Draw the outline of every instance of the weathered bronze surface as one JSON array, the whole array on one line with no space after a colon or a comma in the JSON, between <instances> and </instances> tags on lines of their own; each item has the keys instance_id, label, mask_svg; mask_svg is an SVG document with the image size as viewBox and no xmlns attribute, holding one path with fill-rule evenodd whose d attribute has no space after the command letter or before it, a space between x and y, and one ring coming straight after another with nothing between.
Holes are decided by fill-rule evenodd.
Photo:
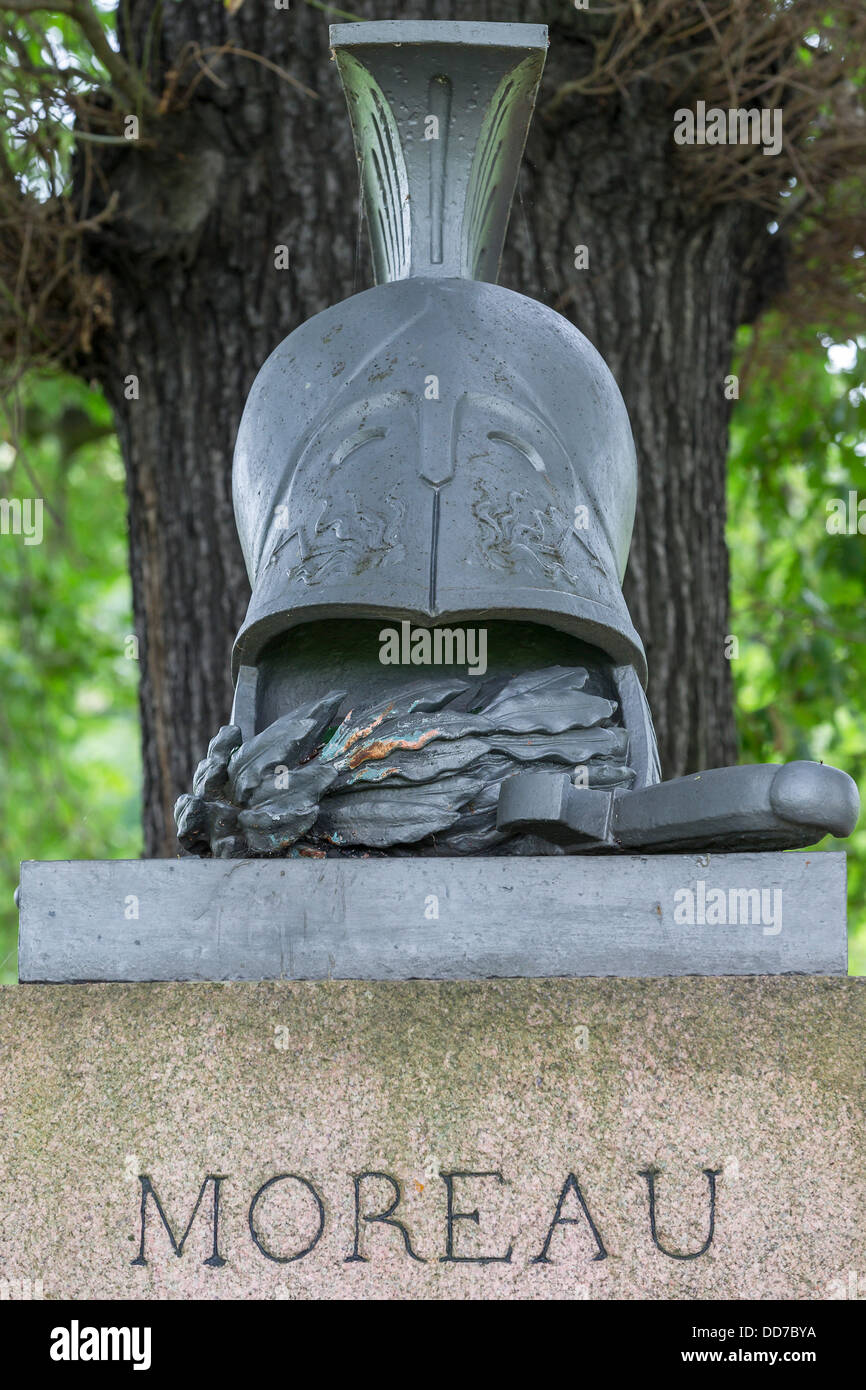
<instances>
[{"instance_id":1,"label":"weathered bronze surface","mask_svg":"<svg viewBox=\"0 0 866 1390\"><path fill-rule=\"evenodd\" d=\"M548 43L540 26L412 22L333 25L332 45L349 104L377 285L311 318L274 350L253 385L239 429L233 473L236 518L254 593L234 650L236 697L230 725L220 731L176 811L181 842L191 852L228 856L298 853L552 853L628 849L789 847L851 832L859 810L856 787L844 773L815 764L717 770L663 785L645 696L646 661L621 591L636 506L636 455L625 405L610 371L585 336L553 310L495 283L519 167Z\"/></svg>"}]
</instances>

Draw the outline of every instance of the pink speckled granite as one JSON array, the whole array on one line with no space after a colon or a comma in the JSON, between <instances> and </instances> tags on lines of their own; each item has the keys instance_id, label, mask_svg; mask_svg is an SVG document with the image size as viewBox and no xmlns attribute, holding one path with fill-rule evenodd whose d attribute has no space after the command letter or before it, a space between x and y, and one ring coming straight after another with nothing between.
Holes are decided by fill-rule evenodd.
<instances>
[{"instance_id":1,"label":"pink speckled granite","mask_svg":"<svg viewBox=\"0 0 866 1390\"><path fill-rule=\"evenodd\" d=\"M601 1298L828 1298L853 1285L866 1292L866 1141L863 1039L866 1028L866 982L849 979L680 979L670 980L530 980L475 983L287 983L211 985L25 986L0 993L0 1280L42 1280L46 1297L344 1298L386 1297ZM304 1176L322 1196L326 1226L317 1246L301 1260L276 1264L254 1245L247 1220L251 1198L269 1179L284 1172ZM276 1254L300 1249L319 1220L310 1191L291 1181L270 1187L255 1212L259 1238ZM368 1225L360 1247L368 1262L352 1262L355 1172L386 1171L402 1184L401 1217L424 1264L407 1256L398 1229ZM208 1186L180 1259L150 1203L144 1267L132 1265L139 1239L140 1174L148 1174L178 1235L184 1230L205 1175L221 1174L220 1268L203 1264L211 1251L212 1183ZM480 1223L455 1222L454 1254L502 1255L513 1245L511 1263L441 1263L446 1250L446 1187L440 1172L497 1170L505 1180L454 1180L454 1209L480 1212ZM657 1168L658 1238L668 1251L695 1252L707 1238L708 1168L719 1169L715 1239L705 1255L685 1261L660 1252L651 1239L647 1179L639 1174ZM568 1173L574 1173L608 1256L604 1260L573 1193L561 1213L581 1221L555 1229L547 1263L535 1264ZM393 1196L386 1183L367 1180L361 1210L380 1213Z\"/></svg>"}]
</instances>

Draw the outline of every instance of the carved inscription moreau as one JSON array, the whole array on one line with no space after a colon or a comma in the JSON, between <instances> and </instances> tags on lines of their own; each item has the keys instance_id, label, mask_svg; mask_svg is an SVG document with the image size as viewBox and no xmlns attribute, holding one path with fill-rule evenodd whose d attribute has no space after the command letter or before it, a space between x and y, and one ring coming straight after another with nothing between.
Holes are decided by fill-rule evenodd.
<instances>
[{"instance_id":1,"label":"carved inscription moreau","mask_svg":"<svg viewBox=\"0 0 866 1390\"><path fill-rule=\"evenodd\" d=\"M364 1253L365 1235L370 1226L390 1227L408 1259L421 1263L490 1265L513 1262L514 1246L510 1237L482 1252L461 1247L460 1235L467 1224L482 1228L481 1207L485 1184L506 1185L506 1179L500 1170L443 1170L437 1175L444 1185L444 1211L441 1249L423 1254L399 1213L404 1193L398 1178L387 1172L369 1169L348 1176L354 1188L354 1224L348 1237L345 1263L367 1263L371 1257ZM252 1194L247 1213L248 1236L265 1260L288 1265L308 1257L316 1249L330 1221L322 1192L309 1177L289 1172L273 1175ZM141 1174L137 1256L130 1263L142 1267L170 1251L181 1258L196 1218L209 1225L208 1254L202 1262L213 1269L225 1266L228 1260L221 1252L220 1205L223 1185L231 1180L227 1175L211 1173L204 1177L185 1225L176 1212L168 1213L150 1176ZM568 1258L567 1247L556 1250L558 1232L582 1225L591 1234L595 1249L593 1263L609 1257L598 1220L594 1217L575 1173L568 1173L558 1193L552 1194L550 1220L539 1227L537 1249L526 1262L530 1265L544 1265ZM647 1237L662 1256L678 1261L698 1259L709 1250L715 1235L718 1169L703 1168L708 1190L707 1236L699 1248L681 1251L659 1237L664 1191L658 1168L639 1169L636 1176L644 1179L647 1210ZM270 1193L290 1183L309 1209L310 1220L303 1237L292 1241L288 1236L279 1248L264 1232L261 1218ZM373 1204L371 1187L378 1182L379 1206ZM384 1203L381 1198L382 1183L389 1189Z\"/></svg>"}]
</instances>

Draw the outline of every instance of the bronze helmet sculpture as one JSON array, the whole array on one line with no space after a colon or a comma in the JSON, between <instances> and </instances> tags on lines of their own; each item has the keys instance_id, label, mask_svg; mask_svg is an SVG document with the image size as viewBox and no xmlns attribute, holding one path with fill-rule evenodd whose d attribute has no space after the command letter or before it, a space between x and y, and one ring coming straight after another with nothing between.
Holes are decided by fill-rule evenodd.
<instances>
[{"instance_id":1,"label":"bronze helmet sculpture","mask_svg":"<svg viewBox=\"0 0 866 1390\"><path fill-rule=\"evenodd\" d=\"M182 845L197 853L527 853L648 848L796 846L852 830L859 809L856 788L844 772L811 763L718 769L662 784L646 697L646 657L621 593L637 498L636 457L626 409L611 372L585 337L555 311L495 283L517 175L548 42L542 25L394 22L332 25L331 42L349 104L377 284L303 323L272 352L252 387L240 426L232 471L236 518L252 587L250 606L233 651L236 694L231 724L219 732L176 812ZM461 679L459 656L481 630L487 657ZM383 661L383 633L399 633L400 661ZM434 636L443 658L425 680L400 665L436 663Z\"/></svg>"}]
</instances>

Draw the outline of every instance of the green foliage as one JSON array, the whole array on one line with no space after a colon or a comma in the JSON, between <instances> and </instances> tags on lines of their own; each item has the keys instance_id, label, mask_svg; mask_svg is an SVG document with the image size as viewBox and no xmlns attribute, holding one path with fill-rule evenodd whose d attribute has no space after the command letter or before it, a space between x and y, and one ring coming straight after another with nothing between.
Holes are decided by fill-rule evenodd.
<instances>
[{"instance_id":1,"label":"green foliage","mask_svg":"<svg viewBox=\"0 0 866 1390\"><path fill-rule=\"evenodd\" d=\"M845 348L815 341L774 353L779 361L748 376L733 415L729 473L729 540L732 577L732 633L740 641L734 667L742 761L823 760L845 769L863 789L866 779L866 456L866 346L852 343ZM848 843L851 972L866 975L866 816ZM842 509L851 526L858 527L857 501L862 501L861 534L835 534L832 529ZM784 325L770 320L761 331L784 347ZM827 838L820 848L838 850L840 842ZM752 334L745 331L741 342L746 355Z\"/></svg>"},{"instance_id":2,"label":"green foliage","mask_svg":"<svg viewBox=\"0 0 866 1390\"><path fill-rule=\"evenodd\" d=\"M0 982L17 979L15 954L17 918L12 899L22 859L136 857L140 852L140 757L137 712L137 662L127 654L132 626L123 472L109 411L101 395L70 377L28 378L19 419L7 419L0 451L0 496L43 500L43 543L27 545L22 534L0 534L0 814L3 830L0 852Z\"/></svg>"},{"instance_id":3,"label":"green foliage","mask_svg":"<svg viewBox=\"0 0 866 1390\"><path fill-rule=\"evenodd\" d=\"M4 130L3 151L8 170L21 180L22 186L41 196L57 196L68 189L71 177L71 155L74 143L73 126L75 103L106 84L106 72L89 43L83 41L79 24L68 15L58 12L16 15L6 34L7 42L0 53L0 72L3 78L6 122ZM107 35L114 36L115 12L98 7L93 10Z\"/></svg>"}]
</instances>

